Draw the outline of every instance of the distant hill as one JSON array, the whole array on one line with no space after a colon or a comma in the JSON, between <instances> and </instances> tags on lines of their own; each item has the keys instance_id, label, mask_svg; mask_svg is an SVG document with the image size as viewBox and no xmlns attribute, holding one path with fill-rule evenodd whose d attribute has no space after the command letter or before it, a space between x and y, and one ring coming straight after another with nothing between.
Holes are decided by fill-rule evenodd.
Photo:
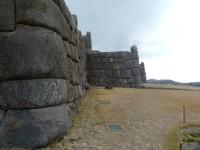
<instances>
[{"instance_id":1,"label":"distant hill","mask_svg":"<svg viewBox=\"0 0 200 150\"><path fill-rule=\"evenodd\" d=\"M193 86L200 87L200 82L192 82L188 83L189 86Z\"/></svg>"},{"instance_id":2,"label":"distant hill","mask_svg":"<svg viewBox=\"0 0 200 150\"><path fill-rule=\"evenodd\" d=\"M187 85L190 83L186 83L178 82L168 79L163 79L159 80L155 79L151 79L147 80L147 83L154 84L165 84L178 85ZM191 86L193 86L192 84Z\"/></svg>"},{"instance_id":3,"label":"distant hill","mask_svg":"<svg viewBox=\"0 0 200 150\"><path fill-rule=\"evenodd\" d=\"M155 79L150 79L146 81L148 82L146 83L155 84L165 84L180 85L184 85L193 86L200 87L200 82L192 82L186 83L178 82L168 79L163 79L159 80Z\"/></svg>"}]
</instances>

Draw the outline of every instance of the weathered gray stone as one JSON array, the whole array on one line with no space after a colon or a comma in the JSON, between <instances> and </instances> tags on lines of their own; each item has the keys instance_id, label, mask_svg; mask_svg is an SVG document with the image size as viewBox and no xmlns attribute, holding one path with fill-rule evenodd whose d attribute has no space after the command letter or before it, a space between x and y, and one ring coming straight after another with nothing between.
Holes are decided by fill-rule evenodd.
<instances>
[{"instance_id":1,"label":"weathered gray stone","mask_svg":"<svg viewBox=\"0 0 200 150\"><path fill-rule=\"evenodd\" d=\"M137 46L135 45L134 44L131 48L131 52L138 52Z\"/></svg>"},{"instance_id":2,"label":"weathered gray stone","mask_svg":"<svg viewBox=\"0 0 200 150\"><path fill-rule=\"evenodd\" d=\"M112 58L113 57L112 52L107 52L107 56L108 58Z\"/></svg>"},{"instance_id":3,"label":"weathered gray stone","mask_svg":"<svg viewBox=\"0 0 200 150\"><path fill-rule=\"evenodd\" d=\"M68 72L67 65L67 56L62 39L58 34L47 29L22 25L18 25L16 32L0 33L0 81L18 79L53 78L66 78L67 70Z\"/></svg>"},{"instance_id":4,"label":"weathered gray stone","mask_svg":"<svg viewBox=\"0 0 200 150\"><path fill-rule=\"evenodd\" d=\"M111 65L110 63L98 63L98 69L102 70L109 69L110 69Z\"/></svg>"},{"instance_id":5,"label":"weathered gray stone","mask_svg":"<svg viewBox=\"0 0 200 150\"><path fill-rule=\"evenodd\" d=\"M107 63L108 62L108 58L101 58L101 63Z\"/></svg>"},{"instance_id":6,"label":"weathered gray stone","mask_svg":"<svg viewBox=\"0 0 200 150\"><path fill-rule=\"evenodd\" d=\"M0 8L1 6L0 11L0 31L11 31L15 30L15 0L0 0Z\"/></svg>"},{"instance_id":7,"label":"weathered gray stone","mask_svg":"<svg viewBox=\"0 0 200 150\"><path fill-rule=\"evenodd\" d=\"M137 76L136 75L135 80L137 84L142 84L142 81L141 76Z\"/></svg>"},{"instance_id":8,"label":"weathered gray stone","mask_svg":"<svg viewBox=\"0 0 200 150\"><path fill-rule=\"evenodd\" d=\"M63 13L64 11L64 7L65 3L64 0L53 0L58 6Z\"/></svg>"},{"instance_id":9,"label":"weathered gray stone","mask_svg":"<svg viewBox=\"0 0 200 150\"><path fill-rule=\"evenodd\" d=\"M131 60L126 60L125 63L126 68L129 69L133 68L133 61Z\"/></svg>"},{"instance_id":10,"label":"weathered gray stone","mask_svg":"<svg viewBox=\"0 0 200 150\"><path fill-rule=\"evenodd\" d=\"M134 76L131 77L131 78L127 80L128 84L135 84L136 83L135 79L136 80Z\"/></svg>"},{"instance_id":11,"label":"weathered gray stone","mask_svg":"<svg viewBox=\"0 0 200 150\"><path fill-rule=\"evenodd\" d=\"M98 80L98 78L96 77L88 77L88 82L91 83L96 83Z\"/></svg>"},{"instance_id":12,"label":"weathered gray stone","mask_svg":"<svg viewBox=\"0 0 200 150\"><path fill-rule=\"evenodd\" d=\"M109 77L113 77L112 70L106 70L106 76Z\"/></svg>"},{"instance_id":13,"label":"weathered gray stone","mask_svg":"<svg viewBox=\"0 0 200 150\"><path fill-rule=\"evenodd\" d=\"M99 70L99 74L101 75L105 75L105 70Z\"/></svg>"},{"instance_id":14,"label":"weathered gray stone","mask_svg":"<svg viewBox=\"0 0 200 150\"><path fill-rule=\"evenodd\" d=\"M31 1L23 0L17 0L16 3L16 19L17 23L34 25L35 26L40 26L48 28L53 30L57 32L61 35L62 35L62 29L63 21L63 16L61 11L57 4L55 3L51 0L35 0Z\"/></svg>"},{"instance_id":15,"label":"weathered gray stone","mask_svg":"<svg viewBox=\"0 0 200 150\"><path fill-rule=\"evenodd\" d=\"M69 42L65 41L64 42L65 49L67 53L68 58L69 57L72 58L72 54L71 49Z\"/></svg>"},{"instance_id":16,"label":"weathered gray stone","mask_svg":"<svg viewBox=\"0 0 200 150\"><path fill-rule=\"evenodd\" d=\"M100 55L100 57L107 57L107 52L101 52Z\"/></svg>"},{"instance_id":17,"label":"weathered gray stone","mask_svg":"<svg viewBox=\"0 0 200 150\"><path fill-rule=\"evenodd\" d=\"M133 56L131 52L126 52L126 59L128 59L132 60L133 58Z\"/></svg>"},{"instance_id":18,"label":"weathered gray stone","mask_svg":"<svg viewBox=\"0 0 200 150\"><path fill-rule=\"evenodd\" d=\"M122 52L118 52L118 57L121 58L125 59L126 57L126 53L128 52L120 51Z\"/></svg>"},{"instance_id":19,"label":"weathered gray stone","mask_svg":"<svg viewBox=\"0 0 200 150\"><path fill-rule=\"evenodd\" d=\"M99 75L99 70L93 70L92 73L93 78L94 77L98 77Z\"/></svg>"},{"instance_id":20,"label":"weathered gray stone","mask_svg":"<svg viewBox=\"0 0 200 150\"><path fill-rule=\"evenodd\" d=\"M132 71L132 75L136 76L140 76L141 74L140 73L140 69L138 68L133 68Z\"/></svg>"},{"instance_id":21,"label":"weathered gray stone","mask_svg":"<svg viewBox=\"0 0 200 150\"><path fill-rule=\"evenodd\" d=\"M126 79L131 78L131 70L129 69L125 69L127 70L121 70L121 77Z\"/></svg>"},{"instance_id":22,"label":"weathered gray stone","mask_svg":"<svg viewBox=\"0 0 200 150\"><path fill-rule=\"evenodd\" d=\"M134 52L132 52L133 59L138 59L139 61L139 58L138 53Z\"/></svg>"},{"instance_id":23,"label":"weathered gray stone","mask_svg":"<svg viewBox=\"0 0 200 150\"><path fill-rule=\"evenodd\" d=\"M100 84L101 83L108 83L109 80L107 76L106 78L105 74L104 76L100 76L99 79ZM103 84L103 85L104 85L105 84Z\"/></svg>"},{"instance_id":24,"label":"weathered gray stone","mask_svg":"<svg viewBox=\"0 0 200 150\"><path fill-rule=\"evenodd\" d=\"M140 68L139 60L135 59L133 59L133 67L138 68Z\"/></svg>"},{"instance_id":25,"label":"weathered gray stone","mask_svg":"<svg viewBox=\"0 0 200 150\"><path fill-rule=\"evenodd\" d=\"M86 68L89 70L100 69L99 65L97 63L87 62L86 64ZM98 66L97 67L97 65L98 65ZM104 68L105 68L105 67L104 66Z\"/></svg>"},{"instance_id":26,"label":"weathered gray stone","mask_svg":"<svg viewBox=\"0 0 200 150\"><path fill-rule=\"evenodd\" d=\"M122 85L127 85L128 83L127 79L122 79L121 82Z\"/></svg>"},{"instance_id":27,"label":"weathered gray stone","mask_svg":"<svg viewBox=\"0 0 200 150\"><path fill-rule=\"evenodd\" d=\"M72 83L75 85L79 85L80 83L80 75L78 71L78 68L77 63L74 63L74 67L72 72L73 74L72 79Z\"/></svg>"},{"instance_id":28,"label":"weathered gray stone","mask_svg":"<svg viewBox=\"0 0 200 150\"><path fill-rule=\"evenodd\" d=\"M51 142L53 140L62 136L68 131L71 126L71 119L69 115L69 110L68 106L66 104L57 106L38 109L22 110L9 110L4 117L0 127L0 147L3 148L11 148L15 147L20 148L30 148L32 149L40 146L44 146Z\"/></svg>"},{"instance_id":29,"label":"weathered gray stone","mask_svg":"<svg viewBox=\"0 0 200 150\"><path fill-rule=\"evenodd\" d=\"M76 61L77 63L78 61L78 49L74 46L71 44L70 43L71 55L72 60Z\"/></svg>"},{"instance_id":30,"label":"weathered gray stone","mask_svg":"<svg viewBox=\"0 0 200 150\"><path fill-rule=\"evenodd\" d=\"M87 32L85 37L84 40L86 50L88 51L92 50L92 44L91 33L89 32ZM93 57L95 57L95 55L99 55L94 53L93 52Z\"/></svg>"},{"instance_id":31,"label":"weathered gray stone","mask_svg":"<svg viewBox=\"0 0 200 150\"><path fill-rule=\"evenodd\" d=\"M74 100L74 95L75 95L73 86L70 82L66 81L67 87L67 101L68 103L72 103Z\"/></svg>"},{"instance_id":32,"label":"weathered gray stone","mask_svg":"<svg viewBox=\"0 0 200 150\"><path fill-rule=\"evenodd\" d=\"M113 63L119 63L119 61L120 63L119 58L113 58Z\"/></svg>"},{"instance_id":33,"label":"weathered gray stone","mask_svg":"<svg viewBox=\"0 0 200 150\"><path fill-rule=\"evenodd\" d=\"M15 81L1 82L0 87L0 108L3 108L7 110L10 109L22 109L39 108L52 106L61 104L67 102L67 89L66 80L58 79L36 79L34 80L23 80Z\"/></svg>"},{"instance_id":34,"label":"weathered gray stone","mask_svg":"<svg viewBox=\"0 0 200 150\"><path fill-rule=\"evenodd\" d=\"M75 22L76 26L78 25L78 19L76 15L74 13L72 16Z\"/></svg>"},{"instance_id":35,"label":"weathered gray stone","mask_svg":"<svg viewBox=\"0 0 200 150\"><path fill-rule=\"evenodd\" d=\"M119 63L112 63L111 65L111 69L118 70L116 69L120 69L120 67Z\"/></svg>"},{"instance_id":36,"label":"weathered gray stone","mask_svg":"<svg viewBox=\"0 0 200 150\"><path fill-rule=\"evenodd\" d=\"M113 77L115 78L119 78L120 76L120 70L113 70Z\"/></svg>"},{"instance_id":37,"label":"weathered gray stone","mask_svg":"<svg viewBox=\"0 0 200 150\"><path fill-rule=\"evenodd\" d=\"M109 82L108 83L114 86L115 86L117 82L117 78L109 78Z\"/></svg>"},{"instance_id":38,"label":"weathered gray stone","mask_svg":"<svg viewBox=\"0 0 200 150\"><path fill-rule=\"evenodd\" d=\"M4 118L5 113L6 112L0 109L0 125L3 118Z\"/></svg>"},{"instance_id":39,"label":"weathered gray stone","mask_svg":"<svg viewBox=\"0 0 200 150\"><path fill-rule=\"evenodd\" d=\"M101 53L97 52L95 52L91 54L93 55L91 56L95 57L99 57Z\"/></svg>"},{"instance_id":40,"label":"weathered gray stone","mask_svg":"<svg viewBox=\"0 0 200 150\"><path fill-rule=\"evenodd\" d=\"M125 69L125 64L123 63L119 63L120 69Z\"/></svg>"}]
</instances>

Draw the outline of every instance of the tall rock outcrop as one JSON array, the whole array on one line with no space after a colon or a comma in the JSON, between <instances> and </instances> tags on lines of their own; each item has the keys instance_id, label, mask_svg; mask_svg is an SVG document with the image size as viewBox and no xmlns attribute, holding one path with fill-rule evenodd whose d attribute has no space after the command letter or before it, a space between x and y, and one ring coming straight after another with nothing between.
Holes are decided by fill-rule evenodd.
<instances>
[{"instance_id":1,"label":"tall rock outcrop","mask_svg":"<svg viewBox=\"0 0 200 150\"><path fill-rule=\"evenodd\" d=\"M44 146L53 140L67 133L71 125L71 120L77 109L77 100L85 94L86 78L85 51L84 42L81 33L77 27L78 21L75 15L72 16L69 10L65 4L64 0L1 0L0 3L0 87L0 148L9 148L13 147L26 148L35 148L39 146Z\"/></svg>"}]
</instances>

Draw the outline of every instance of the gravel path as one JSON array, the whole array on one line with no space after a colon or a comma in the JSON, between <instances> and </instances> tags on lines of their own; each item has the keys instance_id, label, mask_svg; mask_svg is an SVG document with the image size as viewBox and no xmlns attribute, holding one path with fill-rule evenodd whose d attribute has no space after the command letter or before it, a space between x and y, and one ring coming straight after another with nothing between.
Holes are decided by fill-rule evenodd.
<instances>
[{"instance_id":1,"label":"gravel path","mask_svg":"<svg viewBox=\"0 0 200 150\"><path fill-rule=\"evenodd\" d=\"M184 104L186 107L186 121L192 123L200 119L200 108L199 110L200 102L200 91L195 91L152 89L139 89L115 88L112 90L105 90L104 88L96 87L92 87L86 96L82 101L77 115L74 119L74 125L70 132L69 136L65 136L64 138L44 149L55 149L78 150L166 150L171 149L168 142L171 134L175 126L182 124L182 108ZM123 127L125 131L123 132L108 132L105 125L108 123L120 123Z\"/></svg>"}]
</instances>

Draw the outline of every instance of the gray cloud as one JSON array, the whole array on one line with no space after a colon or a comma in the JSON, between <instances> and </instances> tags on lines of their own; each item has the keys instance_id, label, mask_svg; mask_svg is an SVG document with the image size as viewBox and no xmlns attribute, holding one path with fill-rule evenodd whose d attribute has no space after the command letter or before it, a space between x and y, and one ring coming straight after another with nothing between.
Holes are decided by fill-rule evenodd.
<instances>
[{"instance_id":1,"label":"gray cloud","mask_svg":"<svg viewBox=\"0 0 200 150\"><path fill-rule=\"evenodd\" d=\"M79 21L79 28L82 32L91 31L93 39L93 45L94 49L107 50L107 51L124 50L129 50L132 45L134 44L138 45L137 41L144 42L141 40L145 39L146 32L147 33L151 34L151 31L155 30L157 21L159 23L159 18L165 10L166 6L169 5L170 1L152 0L128 0L124 1L120 0L100 0L102 1L96 0L75 0L77 1L71 0L66 1L66 3L69 7L72 13L77 14Z\"/></svg>"}]
</instances>

